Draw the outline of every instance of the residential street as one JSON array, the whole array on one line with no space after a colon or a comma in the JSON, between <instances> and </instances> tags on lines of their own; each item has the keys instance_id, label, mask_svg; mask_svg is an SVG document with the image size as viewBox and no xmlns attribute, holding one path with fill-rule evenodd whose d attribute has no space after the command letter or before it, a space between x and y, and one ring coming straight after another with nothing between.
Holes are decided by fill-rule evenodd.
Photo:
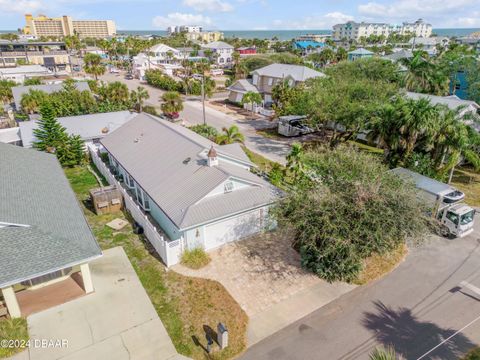
<instances>
[{"instance_id":1,"label":"residential street","mask_svg":"<svg viewBox=\"0 0 480 360\"><path fill-rule=\"evenodd\" d=\"M466 238L450 240L442 238L434 238L419 248L412 249L404 262L393 272L384 278L365 287L360 287L255 345L244 354L240 359L300 359L305 360L312 359L366 359L374 347L380 344L393 345L398 353L403 355L406 359L455 359L473 346L480 344L480 320L475 321L480 315L480 239L479 235L480 225L477 217L476 231ZM423 355L474 320L474 322L447 342L423 357Z\"/></svg>"},{"instance_id":2,"label":"residential street","mask_svg":"<svg viewBox=\"0 0 480 360\"><path fill-rule=\"evenodd\" d=\"M223 127L229 127L236 124L245 137L245 145L253 151L271 160L284 164L286 163L285 157L288 153L290 148L289 144L289 140L282 141L266 138L256 133L255 128L272 127L267 120L257 120L253 123L238 120L233 117L223 113L210 107L206 106L206 123L221 131ZM100 80L107 82L119 81L125 83L130 90L136 90L138 86L143 86L148 90L150 97L144 104L154 106L158 108L163 91L141 82L137 79L127 80L124 77L124 73L116 74L106 73L100 77ZM184 109L181 114L181 118L185 121L187 125L203 124L202 104L199 98L189 97L184 103Z\"/></svg>"}]
</instances>

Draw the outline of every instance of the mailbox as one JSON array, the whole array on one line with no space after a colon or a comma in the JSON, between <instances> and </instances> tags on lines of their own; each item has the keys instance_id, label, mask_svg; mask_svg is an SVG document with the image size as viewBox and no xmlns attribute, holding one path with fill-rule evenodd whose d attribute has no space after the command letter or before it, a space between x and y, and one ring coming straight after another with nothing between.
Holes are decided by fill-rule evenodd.
<instances>
[{"instance_id":1,"label":"mailbox","mask_svg":"<svg viewBox=\"0 0 480 360\"><path fill-rule=\"evenodd\" d=\"M227 347L228 345L228 331L225 325L221 323L218 323L217 328L217 342L219 345L221 350Z\"/></svg>"}]
</instances>

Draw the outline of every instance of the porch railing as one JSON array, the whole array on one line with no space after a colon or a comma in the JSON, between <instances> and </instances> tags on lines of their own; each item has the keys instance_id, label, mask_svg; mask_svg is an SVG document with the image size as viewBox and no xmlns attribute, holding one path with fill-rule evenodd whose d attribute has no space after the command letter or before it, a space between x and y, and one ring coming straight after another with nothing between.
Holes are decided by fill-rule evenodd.
<instances>
[{"instance_id":1,"label":"porch railing","mask_svg":"<svg viewBox=\"0 0 480 360\"><path fill-rule=\"evenodd\" d=\"M179 262L182 250L181 240L169 241L166 235L150 221L148 216L140 207L135 200L115 177L97 153L96 147L89 144L88 149L93 162L99 171L105 178L110 185L115 185L121 190L124 200L124 207L128 210L135 221L143 228L145 236L163 261L167 266L171 266Z\"/></svg>"}]
</instances>

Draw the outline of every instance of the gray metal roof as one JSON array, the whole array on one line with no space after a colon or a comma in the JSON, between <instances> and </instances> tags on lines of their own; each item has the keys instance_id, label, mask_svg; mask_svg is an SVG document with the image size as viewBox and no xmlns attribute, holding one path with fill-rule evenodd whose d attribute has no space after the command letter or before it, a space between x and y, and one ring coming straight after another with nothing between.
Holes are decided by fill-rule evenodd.
<instances>
[{"instance_id":1,"label":"gray metal roof","mask_svg":"<svg viewBox=\"0 0 480 360\"><path fill-rule=\"evenodd\" d=\"M406 49L402 49L393 53L392 54L383 56L384 59L387 59L393 61L398 61L402 59L408 58L413 58L413 52L410 50Z\"/></svg>"},{"instance_id":2,"label":"gray metal roof","mask_svg":"<svg viewBox=\"0 0 480 360\"><path fill-rule=\"evenodd\" d=\"M242 93L252 92L257 93L259 92L257 88L257 87L252 84L251 80L245 79L242 79L238 80L229 87L226 90Z\"/></svg>"},{"instance_id":3,"label":"gray metal roof","mask_svg":"<svg viewBox=\"0 0 480 360\"><path fill-rule=\"evenodd\" d=\"M260 76L264 76L276 78L285 78L290 77L297 81L303 82L310 78L325 77L326 75L322 73L312 69L305 66L284 64L280 64L276 63L267 66L253 71L252 74L257 74Z\"/></svg>"},{"instance_id":4,"label":"gray metal roof","mask_svg":"<svg viewBox=\"0 0 480 360\"><path fill-rule=\"evenodd\" d=\"M31 90L39 90L44 92L48 94L61 91L63 88L63 84L44 84L42 85L18 86L13 87L12 90L15 106L18 111L21 110L21 103L22 95L29 92ZM77 82L73 85L75 85L76 89L80 91L90 91L90 89L87 82Z\"/></svg>"},{"instance_id":5,"label":"gray metal roof","mask_svg":"<svg viewBox=\"0 0 480 360\"><path fill-rule=\"evenodd\" d=\"M411 92L406 92L406 96L411 99L417 100L422 99L428 99L434 105L440 104L441 105L445 105L452 110L455 110L462 106L472 106L476 109L480 109L479 105L473 101L463 100L454 95L450 96L440 96Z\"/></svg>"},{"instance_id":6,"label":"gray metal roof","mask_svg":"<svg viewBox=\"0 0 480 360\"><path fill-rule=\"evenodd\" d=\"M373 52L368 50L364 48L359 48L352 51L348 52L348 54L357 55L371 55L375 54Z\"/></svg>"},{"instance_id":7,"label":"gray metal roof","mask_svg":"<svg viewBox=\"0 0 480 360\"><path fill-rule=\"evenodd\" d=\"M203 48L216 49L233 49L235 48L231 45L225 42L221 41L214 41L216 42L212 42L202 45Z\"/></svg>"},{"instance_id":8,"label":"gray metal roof","mask_svg":"<svg viewBox=\"0 0 480 360\"><path fill-rule=\"evenodd\" d=\"M398 175L404 179L413 181L415 183L416 187L434 195L444 195L447 193L455 191L455 189L449 185L427 177L415 172L408 169L399 167L391 170L393 173Z\"/></svg>"},{"instance_id":9,"label":"gray metal roof","mask_svg":"<svg viewBox=\"0 0 480 360\"><path fill-rule=\"evenodd\" d=\"M86 221L83 213L63 171L54 155L44 153L7 144L0 143L0 219L0 223L27 225L23 227L0 227L0 288L88 261L101 255L101 251Z\"/></svg>"},{"instance_id":10,"label":"gray metal roof","mask_svg":"<svg viewBox=\"0 0 480 360\"><path fill-rule=\"evenodd\" d=\"M67 117L57 118L58 122L64 127L65 127L68 134L78 135L85 141L102 138L135 117L137 113L126 111L120 111L116 112L100 113ZM19 123L21 139L24 147L32 147L32 143L36 140L33 130L39 127L37 119L32 121L25 121ZM109 130L107 133L102 132L105 128Z\"/></svg>"},{"instance_id":11,"label":"gray metal roof","mask_svg":"<svg viewBox=\"0 0 480 360\"><path fill-rule=\"evenodd\" d=\"M231 163L228 159L235 159L248 166L252 165L245 154L241 155L239 145L217 146L207 139L185 128L147 114L139 114L137 117L100 141L113 156L130 174L151 198L164 212L180 230L204 223L274 202L277 190L270 184L243 167ZM253 185L247 188L229 193L205 197L229 178ZM219 166L208 167L206 163L206 154L213 144L219 159Z\"/></svg>"}]
</instances>

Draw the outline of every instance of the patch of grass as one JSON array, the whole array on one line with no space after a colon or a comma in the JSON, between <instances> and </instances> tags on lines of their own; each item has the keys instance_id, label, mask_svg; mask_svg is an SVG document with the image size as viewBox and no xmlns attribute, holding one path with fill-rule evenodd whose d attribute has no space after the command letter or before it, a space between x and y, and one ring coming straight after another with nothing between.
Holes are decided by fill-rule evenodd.
<instances>
[{"instance_id":1,"label":"patch of grass","mask_svg":"<svg viewBox=\"0 0 480 360\"><path fill-rule=\"evenodd\" d=\"M15 318L13 319L6 319L0 320L0 342L4 340L17 340L21 343L26 343L29 338L27 323L26 318ZM7 358L26 349L25 347L0 347L0 358Z\"/></svg>"},{"instance_id":2,"label":"patch of grass","mask_svg":"<svg viewBox=\"0 0 480 360\"><path fill-rule=\"evenodd\" d=\"M480 347L476 347L478 348L473 349L466 354L462 359L465 360L480 360Z\"/></svg>"},{"instance_id":3,"label":"patch of grass","mask_svg":"<svg viewBox=\"0 0 480 360\"><path fill-rule=\"evenodd\" d=\"M256 133L266 138L277 140L285 139L286 138L278 134L278 130L276 126L275 128L267 128L259 130L256 131Z\"/></svg>"},{"instance_id":4,"label":"patch of grass","mask_svg":"<svg viewBox=\"0 0 480 360\"><path fill-rule=\"evenodd\" d=\"M357 285L364 285L385 275L393 270L405 257L408 252L408 248L404 243L396 249L388 253L382 254L374 254L366 259L364 260L364 264L363 268L361 272L353 283Z\"/></svg>"},{"instance_id":5,"label":"patch of grass","mask_svg":"<svg viewBox=\"0 0 480 360\"><path fill-rule=\"evenodd\" d=\"M268 159L259 154L252 151L246 147L242 145L242 147L244 151L247 155L251 162L258 166L259 170L267 172L270 171L275 163L275 162Z\"/></svg>"},{"instance_id":6,"label":"patch of grass","mask_svg":"<svg viewBox=\"0 0 480 360\"><path fill-rule=\"evenodd\" d=\"M358 141L349 140L348 143L354 145L360 149L360 150L375 154L383 154L384 152L384 150L383 149L371 146Z\"/></svg>"},{"instance_id":7,"label":"patch of grass","mask_svg":"<svg viewBox=\"0 0 480 360\"><path fill-rule=\"evenodd\" d=\"M143 235L137 235L133 233L130 218L128 213L119 212L111 214L97 215L88 207L88 189L99 186L93 176L85 166L65 169L66 174L83 206L84 213L100 245L104 250L118 246L122 246L166 329L174 345L179 353L194 359L230 359L242 352L246 347L246 333L248 318L246 314L223 286L218 282L200 278L194 278L181 275L173 271L167 271L153 248ZM205 327L209 327L215 330L219 321L225 323L229 331L229 346L221 352L217 347L215 352L208 357L201 346L196 345L195 339L206 348ZM119 231L108 228L105 224L116 218L125 219L129 221L128 225Z\"/></svg>"},{"instance_id":8,"label":"patch of grass","mask_svg":"<svg viewBox=\"0 0 480 360\"><path fill-rule=\"evenodd\" d=\"M470 168L457 168L454 173L451 185L465 193L465 202L472 206L480 207L480 173L476 172Z\"/></svg>"},{"instance_id":9,"label":"patch of grass","mask_svg":"<svg viewBox=\"0 0 480 360\"><path fill-rule=\"evenodd\" d=\"M192 269L199 269L209 264L211 260L210 256L206 253L204 249L200 248L196 248L192 250L185 250L182 255L181 259L181 263L185 266Z\"/></svg>"}]
</instances>

